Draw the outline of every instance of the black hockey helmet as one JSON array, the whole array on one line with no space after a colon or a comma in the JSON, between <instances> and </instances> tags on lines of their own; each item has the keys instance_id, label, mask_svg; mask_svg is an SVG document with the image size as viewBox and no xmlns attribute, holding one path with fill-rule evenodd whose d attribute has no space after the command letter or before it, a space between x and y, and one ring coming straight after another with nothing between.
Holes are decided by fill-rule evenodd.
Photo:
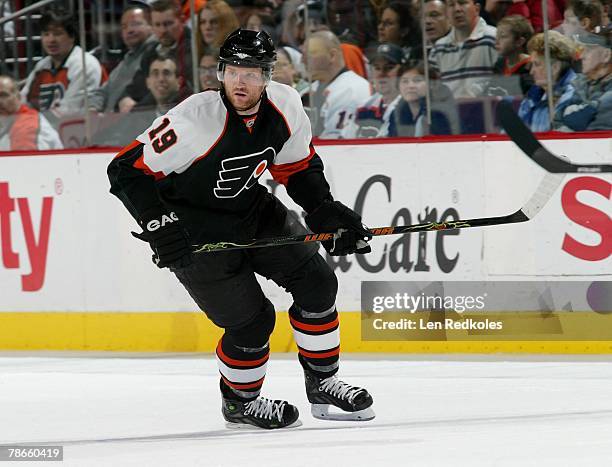
<instances>
[{"instance_id":1,"label":"black hockey helmet","mask_svg":"<svg viewBox=\"0 0 612 467\"><path fill-rule=\"evenodd\" d=\"M255 31L243 29L238 29L228 35L220 49L218 71L218 77L219 81L223 82L223 75L226 64L250 67L261 67L267 84L271 77L274 64L276 60L276 53L273 41L267 32L263 31Z\"/></svg>"}]
</instances>

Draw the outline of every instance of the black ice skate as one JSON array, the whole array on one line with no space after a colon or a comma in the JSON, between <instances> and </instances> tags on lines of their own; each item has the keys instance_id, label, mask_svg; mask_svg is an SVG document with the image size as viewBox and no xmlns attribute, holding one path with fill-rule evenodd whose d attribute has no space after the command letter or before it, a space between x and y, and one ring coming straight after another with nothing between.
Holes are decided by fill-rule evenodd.
<instances>
[{"instance_id":1,"label":"black ice skate","mask_svg":"<svg viewBox=\"0 0 612 467\"><path fill-rule=\"evenodd\" d=\"M228 428L250 428L255 427L267 429L290 428L300 426L299 413L297 408L285 401L277 400L271 400L264 397L260 396L253 400L243 400L238 397L221 381L222 403L222 413Z\"/></svg>"},{"instance_id":2,"label":"black ice skate","mask_svg":"<svg viewBox=\"0 0 612 467\"><path fill-rule=\"evenodd\" d=\"M305 369L305 380L307 396L311 404L311 413L316 418L324 420L357 421L365 421L375 418L375 414L372 407L373 400L370 394L363 388L352 386L338 379L336 375L326 378L320 378L310 371ZM330 407L335 407L339 409L330 411Z\"/></svg>"}]
</instances>

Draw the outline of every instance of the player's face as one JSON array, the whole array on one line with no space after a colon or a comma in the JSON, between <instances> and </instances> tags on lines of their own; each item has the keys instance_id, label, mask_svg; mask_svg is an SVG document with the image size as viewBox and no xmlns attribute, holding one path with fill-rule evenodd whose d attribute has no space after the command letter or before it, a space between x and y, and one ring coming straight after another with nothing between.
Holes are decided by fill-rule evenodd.
<instances>
[{"instance_id":1,"label":"player's face","mask_svg":"<svg viewBox=\"0 0 612 467\"><path fill-rule=\"evenodd\" d=\"M162 12L153 11L151 14L153 30L159 41L162 46L167 47L173 46L181 37L183 30L183 24L179 18L176 15L174 10L160 11Z\"/></svg>"},{"instance_id":2,"label":"player's face","mask_svg":"<svg viewBox=\"0 0 612 467\"><path fill-rule=\"evenodd\" d=\"M225 93L230 102L237 111L247 110L254 106L259 99L264 89L265 83L262 71L259 67L242 67L226 65L224 75L224 82Z\"/></svg>"},{"instance_id":3,"label":"player's face","mask_svg":"<svg viewBox=\"0 0 612 467\"><path fill-rule=\"evenodd\" d=\"M217 60L213 56L209 55L203 55L200 61L199 70L199 77L201 88L202 90L207 89L218 89L220 84L217 78Z\"/></svg>"},{"instance_id":4,"label":"player's face","mask_svg":"<svg viewBox=\"0 0 612 467\"><path fill-rule=\"evenodd\" d=\"M450 27L448 21L446 4L439 0L434 0L425 3L424 7L425 31L427 39L431 42L434 42L446 34Z\"/></svg>"},{"instance_id":5,"label":"player's face","mask_svg":"<svg viewBox=\"0 0 612 467\"><path fill-rule=\"evenodd\" d=\"M174 61L168 59L166 60L156 60L151 64L146 82L148 88L153 95L157 103L162 104L168 103L179 92L179 80L177 73L176 65Z\"/></svg>"},{"instance_id":6,"label":"player's face","mask_svg":"<svg viewBox=\"0 0 612 467\"><path fill-rule=\"evenodd\" d=\"M203 8L200 14L199 23L200 32L202 36L203 42L206 44L213 44L217 37L219 28L218 19L216 13L212 10L208 8Z\"/></svg>"},{"instance_id":7,"label":"player's face","mask_svg":"<svg viewBox=\"0 0 612 467\"><path fill-rule=\"evenodd\" d=\"M409 70L401 76L399 83L399 90L402 97L406 102L412 102L416 101L421 97L425 83L424 77L416 70Z\"/></svg>"},{"instance_id":8,"label":"player's face","mask_svg":"<svg viewBox=\"0 0 612 467\"><path fill-rule=\"evenodd\" d=\"M46 53L54 60L60 61L67 57L74 45L74 38L70 37L63 27L55 26L50 26L48 29L42 32L42 46Z\"/></svg>"},{"instance_id":9,"label":"player's face","mask_svg":"<svg viewBox=\"0 0 612 467\"><path fill-rule=\"evenodd\" d=\"M0 115L7 116L16 113L20 105L20 96L15 83L11 80L7 78L0 78Z\"/></svg>"},{"instance_id":10,"label":"player's face","mask_svg":"<svg viewBox=\"0 0 612 467\"><path fill-rule=\"evenodd\" d=\"M151 27L146 20L142 9L135 9L127 12L122 16L121 23L121 33L123 41L127 47L131 49L136 47L143 43L148 38L152 31Z\"/></svg>"}]
</instances>

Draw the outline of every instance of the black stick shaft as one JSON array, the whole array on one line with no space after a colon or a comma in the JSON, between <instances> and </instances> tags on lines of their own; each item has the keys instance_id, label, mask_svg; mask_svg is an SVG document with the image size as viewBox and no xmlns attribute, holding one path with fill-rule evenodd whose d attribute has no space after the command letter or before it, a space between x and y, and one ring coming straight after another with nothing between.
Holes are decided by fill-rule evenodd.
<instances>
[{"instance_id":1,"label":"black stick shaft","mask_svg":"<svg viewBox=\"0 0 612 467\"><path fill-rule=\"evenodd\" d=\"M529 221L529 218L520 210L510 215L503 216L452 221L441 223L432 222L412 225L390 227L392 226L373 228L369 229L373 236L397 235L416 232L450 230L499 225ZM318 242L333 239L333 233L311 233L303 235L284 236L272 238L260 239L255 239L245 243L223 242L211 243L194 246L194 253L222 251L290 245L304 243Z\"/></svg>"}]
</instances>

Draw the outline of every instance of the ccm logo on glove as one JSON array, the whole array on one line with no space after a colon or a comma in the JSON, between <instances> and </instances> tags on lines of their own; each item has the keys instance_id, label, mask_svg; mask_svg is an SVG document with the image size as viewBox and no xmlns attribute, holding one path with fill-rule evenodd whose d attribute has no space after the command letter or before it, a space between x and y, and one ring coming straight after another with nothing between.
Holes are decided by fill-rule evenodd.
<instances>
[{"instance_id":1,"label":"ccm logo on glove","mask_svg":"<svg viewBox=\"0 0 612 467\"><path fill-rule=\"evenodd\" d=\"M167 224L172 223L179 220L175 212L171 212L169 215L163 214L160 220L154 219L149 221L146 225L146 229L151 232L155 231L162 227L163 227Z\"/></svg>"}]
</instances>

